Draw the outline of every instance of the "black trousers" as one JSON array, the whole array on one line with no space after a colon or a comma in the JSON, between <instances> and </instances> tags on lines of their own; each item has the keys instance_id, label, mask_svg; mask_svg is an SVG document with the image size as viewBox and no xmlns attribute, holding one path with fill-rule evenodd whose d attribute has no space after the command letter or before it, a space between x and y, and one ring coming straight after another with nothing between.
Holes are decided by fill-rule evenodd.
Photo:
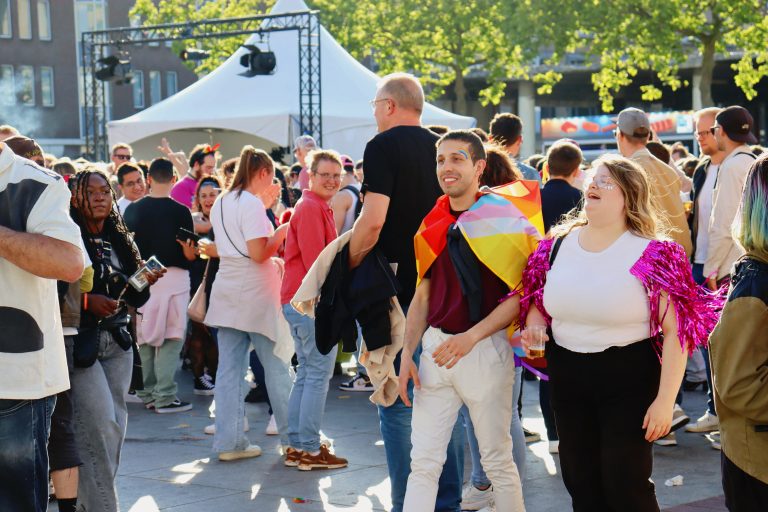
<instances>
[{"instance_id":1,"label":"black trousers","mask_svg":"<svg viewBox=\"0 0 768 512\"><path fill-rule=\"evenodd\" d=\"M655 485L650 481L653 459L652 450L653 444L644 439L643 420L648 408L658 393L661 367L651 340L645 340L623 347L612 347L600 353L579 353L570 351L553 342L547 343L547 356L551 390L551 401L560 442L559 451L564 483L571 497L574 512L659 512L659 507L655 495Z\"/></svg>"},{"instance_id":2,"label":"black trousers","mask_svg":"<svg viewBox=\"0 0 768 512\"><path fill-rule=\"evenodd\" d=\"M721 452L722 483L727 507L730 512L763 512L768 511L768 483L763 482L746 473L737 466Z\"/></svg>"}]
</instances>

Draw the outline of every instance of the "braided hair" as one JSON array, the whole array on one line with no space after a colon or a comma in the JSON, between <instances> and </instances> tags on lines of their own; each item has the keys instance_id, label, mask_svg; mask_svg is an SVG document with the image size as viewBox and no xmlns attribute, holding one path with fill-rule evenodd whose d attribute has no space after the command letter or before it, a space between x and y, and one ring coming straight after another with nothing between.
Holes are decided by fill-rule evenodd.
<instances>
[{"instance_id":1,"label":"braided hair","mask_svg":"<svg viewBox=\"0 0 768 512\"><path fill-rule=\"evenodd\" d=\"M87 209L92 215L92 207L87 192L88 182L92 176L97 175L108 184L112 200L113 207L104 222L103 233L104 237L109 240L125 272L129 275L133 274L141 265L141 257L130 233L118 211L114 206L116 202L116 197L107 174L93 166L88 166L70 178L69 185L73 200L70 207L71 217L80 227L85 247L92 261L96 261L96 247L92 237L88 230L86 218L82 210Z\"/></svg>"}]
</instances>

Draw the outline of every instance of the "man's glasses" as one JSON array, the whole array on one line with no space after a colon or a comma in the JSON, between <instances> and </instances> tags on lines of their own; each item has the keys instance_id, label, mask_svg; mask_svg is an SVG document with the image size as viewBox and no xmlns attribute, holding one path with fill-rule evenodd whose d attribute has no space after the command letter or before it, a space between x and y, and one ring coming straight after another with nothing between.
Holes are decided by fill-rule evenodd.
<instances>
[{"instance_id":1,"label":"man's glasses","mask_svg":"<svg viewBox=\"0 0 768 512\"><path fill-rule=\"evenodd\" d=\"M120 160L122 160L126 161L131 159L132 157L132 155L119 154L115 154L114 157Z\"/></svg>"},{"instance_id":2,"label":"man's glasses","mask_svg":"<svg viewBox=\"0 0 768 512\"><path fill-rule=\"evenodd\" d=\"M714 125L709 129L709 133L714 136L719 125Z\"/></svg>"},{"instance_id":3,"label":"man's glasses","mask_svg":"<svg viewBox=\"0 0 768 512\"><path fill-rule=\"evenodd\" d=\"M323 180L328 181L332 180L335 181L341 181L341 174L318 173L317 173L318 174L314 174Z\"/></svg>"},{"instance_id":4,"label":"man's glasses","mask_svg":"<svg viewBox=\"0 0 768 512\"><path fill-rule=\"evenodd\" d=\"M712 134L711 129L706 129L708 130L704 130L695 132L695 136L698 138L703 138L708 135Z\"/></svg>"},{"instance_id":5,"label":"man's glasses","mask_svg":"<svg viewBox=\"0 0 768 512\"><path fill-rule=\"evenodd\" d=\"M370 102L369 103L372 109L375 110L377 102L388 101L390 101L390 98L382 98L380 99L376 99L370 100Z\"/></svg>"}]
</instances>

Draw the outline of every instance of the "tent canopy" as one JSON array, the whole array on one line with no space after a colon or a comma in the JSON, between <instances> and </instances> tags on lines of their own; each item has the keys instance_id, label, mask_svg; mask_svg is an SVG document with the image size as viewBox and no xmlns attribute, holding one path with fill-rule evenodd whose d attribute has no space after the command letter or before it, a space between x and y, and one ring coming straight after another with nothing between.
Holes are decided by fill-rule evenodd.
<instances>
[{"instance_id":1,"label":"tent canopy","mask_svg":"<svg viewBox=\"0 0 768 512\"><path fill-rule=\"evenodd\" d=\"M228 157L237 155L245 142L267 150L275 146L291 146L293 138L299 135L299 72L297 31L271 33L262 44L257 33L249 38L247 44L254 44L264 49L266 44L275 53L277 64L273 75L248 77L239 76L245 69L240 64L240 57L249 51L242 47L214 71L180 92L132 116L108 123L109 143L126 142L132 144L138 156L149 157L157 154L156 147L161 137L166 136L174 148L187 150L197 143L222 143L221 151ZM323 146L349 154L356 158L362 157L365 144L376 132L376 125L368 102L374 97L379 77L359 63L337 43L325 29L321 26L321 77ZM474 118L455 115L427 103L422 117L424 124L443 124L455 129L475 126ZM270 13L275 14L309 10L303 0L278 0Z\"/></svg>"}]
</instances>

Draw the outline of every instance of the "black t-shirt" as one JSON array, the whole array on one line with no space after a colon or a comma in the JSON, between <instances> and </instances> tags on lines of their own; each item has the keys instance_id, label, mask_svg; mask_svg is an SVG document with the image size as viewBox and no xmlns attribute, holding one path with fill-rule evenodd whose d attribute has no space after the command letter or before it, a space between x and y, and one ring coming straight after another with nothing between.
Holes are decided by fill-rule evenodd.
<instances>
[{"instance_id":1,"label":"black t-shirt","mask_svg":"<svg viewBox=\"0 0 768 512\"><path fill-rule=\"evenodd\" d=\"M364 190L388 196L390 200L385 222L380 235L378 245L390 262L398 264L397 277L403 287L398 297L402 306L409 306L414 294L416 283L416 269L413 238L423 219L433 207L438 197L442 194L436 175L436 143L439 137L425 128L414 126L398 126L376 135L366 146L364 154L365 169L364 178Z\"/></svg>"},{"instance_id":2,"label":"black t-shirt","mask_svg":"<svg viewBox=\"0 0 768 512\"><path fill-rule=\"evenodd\" d=\"M181 227L193 232L193 221L190 211L184 206L170 198L155 198L147 196L129 205L124 214L125 222L130 231L134 233L135 241L144 260L154 256L166 267L190 268L190 263L184 256L182 248L175 238Z\"/></svg>"},{"instance_id":3,"label":"black t-shirt","mask_svg":"<svg viewBox=\"0 0 768 512\"><path fill-rule=\"evenodd\" d=\"M545 232L546 233L566 214L574 208L580 207L583 201L583 196L580 190L572 186L562 179L550 179L544 186L541 192L542 208Z\"/></svg>"}]
</instances>

